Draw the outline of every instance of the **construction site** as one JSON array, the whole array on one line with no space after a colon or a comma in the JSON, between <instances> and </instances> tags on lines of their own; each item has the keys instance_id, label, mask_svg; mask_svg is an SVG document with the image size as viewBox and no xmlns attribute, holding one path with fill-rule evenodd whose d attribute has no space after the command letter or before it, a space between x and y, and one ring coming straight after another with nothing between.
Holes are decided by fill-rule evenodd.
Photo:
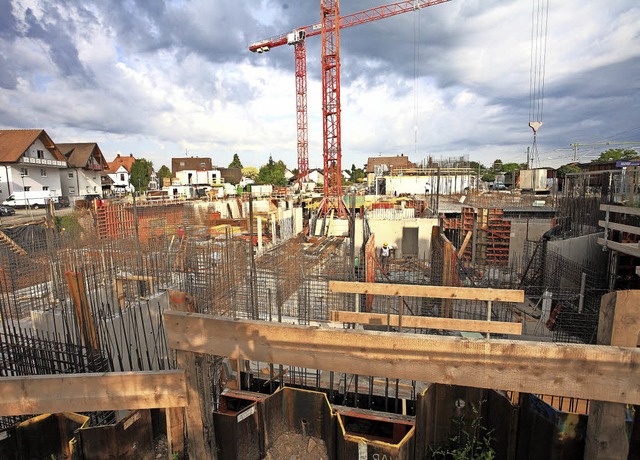
<instances>
[{"instance_id":1,"label":"construction site","mask_svg":"<svg viewBox=\"0 0 640 460\"><path fill-rule=\"evenodd\" d=\"M62 228L51 211L45 220L2 228L0 367L0 457L10 459L49 458L153 458L159 436L167 441L167 458L443 458L460 428L488 444L497 458L634 458L638 451L638 334L640 326L636 266L639 228L637 208L621 206L616 200L629 198L624 176L614 178L619 187L598 194L584 188L591 178L575 177L571 194L544 197L545 206L529 205L540 197L494 192L440 196L435 210L426 195L397 200L370 196L360 208L347 195L348 218L310 212L298 196L255 200L249 195L230 200L135 204L109 202L76 211ZM384 267L379 255L383 240L393 248ZM585 456L591 442L595 451L616 451L611 456Z\"/></svg>"},{"instance_id":2,"label":"construction site","mask_svg":"<svg viewBox=\"0 0 640 460\"><path fill-rule=\"evenodd\" d=\"M562 189L544 195L516 190L483 190L471 169L442 161L427 168L399 171L376 178L372 193L343 190L340 107L339 29L446 2L447 0L399 3L340 17L338 1L321 1L322 22L251 44L248 50L263 53L283 44L294 45L299 186L277 196L257 197L248 192L236 197L151 201L134 194L131 200L96 200L63 216L51 204L44 218L0 227L0 459L273 459L496 459L503 460L640 459L640 325L638 167L567 174ZM323 142L324 189L316 195L304 193L304 178L309 174L305 39L322 36ZM418 187L420 193L397 193L404 186ZM535 133L542 123L532 118L535 151Z\"/></svg>"}]
</instances>

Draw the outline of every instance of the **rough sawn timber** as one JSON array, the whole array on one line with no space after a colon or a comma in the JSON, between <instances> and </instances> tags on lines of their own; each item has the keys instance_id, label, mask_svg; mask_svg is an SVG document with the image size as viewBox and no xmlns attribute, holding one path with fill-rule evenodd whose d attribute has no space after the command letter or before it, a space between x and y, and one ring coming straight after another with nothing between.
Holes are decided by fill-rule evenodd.
<instances>
[{"instance_id":1,"label":"rough sawn timber","mask_svg":"<svg viewBox=\"0 0 640 460\"><path fill-rule=\"evenodd\" d=\"M187 390L184 370L165 371L125 372L7 377L0 378L0 416L12 416L48 413L146 409L153 408L182 407L187 406Z\"/></svg>"},{"instance_id":2,"label":"rough sawn timber","mask_svg":"<svg viewBox=\"0 0 640 460\"><path fill-rule=\"evenodd\" d=\"M475 288L440 286L422 285L393 284L387 283L371 283L340 281L329 281L329 291L336 293L343 293L366 294L393 296L422 297L448 299L478 300L483 301L524 302L524 291L520 290L495 289L491 288Z\"/></svg>"},{"instance_id":3,"label":"rough sawn timber","mask_svg":"<svg viewBox=\"0 0 640 460\"><path fill-rule=\"evenodd\" d=\"M522 323L486 321L482 320L472 320L448 318L403 315L401 319L401 327L406 328L439 329L445 330L518 335L522 334ZM400 315L393 315L370 313L364 313L330 310L330 320L345 323L352 323L368 325L386 326L389 321L389 326L396 327L400 326Z\"/></svg>"},{"instance_id":4,"label":"rough sawn timber","mask_svg":"<svg viewBox=\"0 0 640 460\"><path fill-rule=\"evenodd\" d=\"M245 320L235 320L202 314L166 311L164 317L169 346L173 349L251 360L356 374L533 393L549 394L636 404L640 403L640 349L592 345L560 344L506 340L479 339L347 330L338 330Z\"/></svg>"}]
</instances>

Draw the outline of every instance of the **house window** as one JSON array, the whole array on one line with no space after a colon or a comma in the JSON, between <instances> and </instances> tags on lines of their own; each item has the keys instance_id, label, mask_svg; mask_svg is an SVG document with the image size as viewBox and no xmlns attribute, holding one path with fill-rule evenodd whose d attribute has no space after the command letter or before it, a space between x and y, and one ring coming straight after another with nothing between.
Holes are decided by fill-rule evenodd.
<instances>
[{"instance_id":1,"label":"house window","mask_svg":"<svg viewBox=\"0 0 640 460\"><path fill-rule=\"evenodd\" d=\"M69 194L71 195L75 195L76 191L75 192L75 187L69 187Z\"/></svg>"},{"instance_id":2,"label":"house window","mask_svg":"<svg viewBox=\"0 0 640 460\"><path fill-rule=\"evenodd\" d=\"M120 175L120 181L123 182L125 181L125 175L126 174L122 173Z\"/></svg>"},{"instance_id":3,"label":"house window","mask_svg":"<svg viewBox=\"0 0 640 460\"><path fill-rule=\"evenodd\" d=\"M43 186L43 191L49 191L49 186Z\"/></svg>"},{"instance_id":4,"label":"house window","mask_svg":"<svg viewBox=\"0 0 640 460\"><path fill-rule=\"evenodd\" d=\"M41 177L47 177L47 170L43 168L41 168L40 173L41 173Z\"/></svg>"},{"instance_id":5,"label":"house window","mask_svg":"<svg viewBox=\"0 0 640 460\"><path fill-rule=\"evenodd\" d=\"M200 165L200 166L204 167L205 166L205 162L201 162Z\"/></svg>"},{"instance_id":6,"label":"house window","mask_svg":"<svg viewBox=\"0 0 640 460\"><path fill-rule=\"evenodd\" d=\"M21 176L28 176L29 174L28 169L26 168L20 168L20 172Z\"/></svg>"},{"instance_id":7,"label":"house window","mask_svg":"<svg viewBox=\"0 0 640 460\"><path fill-rule=\"evenodd\" d=\"M37 158L40 159L44 159L44 151L42 150L37 150Z\"/></svg>"},{"instance_id":8,"label":"house window","mask_svg":"<svg viewBox=\"0 0 640 460\"><path fill-rule=\"evenodd\" d=\"M185 162L181 161L180 164L181 167L184 167L185 166Z\"/></svg>"},{"instance_id":9,"label":"house window","mask_svg":"<svg viewBox=\"0 0 640 460\"><path fill-rule=\"evenodd\" d=\"M73 172L69 172L68 175L68 176L71 180L72 178L73 180L74 174Z\"/></svg>"},{"instance_id":10,"label":"house window","mask_svg":"<svg viewBox=\"0 0 640 460\"><path fill-rule=\"evenodd\" d=\"M25 193L26 192L30 191L31 187L32 186L25 186L24 189Z\"/></svg>"}]
</instances>

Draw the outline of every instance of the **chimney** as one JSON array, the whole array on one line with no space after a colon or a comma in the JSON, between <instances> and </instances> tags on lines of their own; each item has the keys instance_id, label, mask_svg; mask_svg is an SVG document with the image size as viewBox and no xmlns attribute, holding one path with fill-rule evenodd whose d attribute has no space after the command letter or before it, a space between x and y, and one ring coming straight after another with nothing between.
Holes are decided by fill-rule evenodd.
<instances>
[{"instance_id":1,"label":"chimney","mask_svg":"<svg viewBox=\"0 0 640 460\"><path fill-rule=\"evenodd\" d=\"M131 152L129 156L132 157L133 157L132 153Z\"/></svg>"}]
</instances>

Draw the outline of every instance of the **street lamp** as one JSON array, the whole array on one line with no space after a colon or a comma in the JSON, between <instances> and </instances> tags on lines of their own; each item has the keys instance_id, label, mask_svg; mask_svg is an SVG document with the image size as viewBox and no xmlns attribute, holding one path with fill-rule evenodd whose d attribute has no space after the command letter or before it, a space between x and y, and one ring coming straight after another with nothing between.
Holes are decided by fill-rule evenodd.
<instances>
[{"instance_id":1,"label":"street lamp","mask_svg":"<svg viewBox=\"0 0 640 460\"><path fill-rule=\"evenodd\" d=\"M29 212L30 216L33 220L33 216L32 211L30 207L28 198L26 194L25 184L24 183L24 179L27 174L26 175L24 170L20 173L22 181L24 197L26 201L26 205Z\"/></svg>"}]
</instances>

